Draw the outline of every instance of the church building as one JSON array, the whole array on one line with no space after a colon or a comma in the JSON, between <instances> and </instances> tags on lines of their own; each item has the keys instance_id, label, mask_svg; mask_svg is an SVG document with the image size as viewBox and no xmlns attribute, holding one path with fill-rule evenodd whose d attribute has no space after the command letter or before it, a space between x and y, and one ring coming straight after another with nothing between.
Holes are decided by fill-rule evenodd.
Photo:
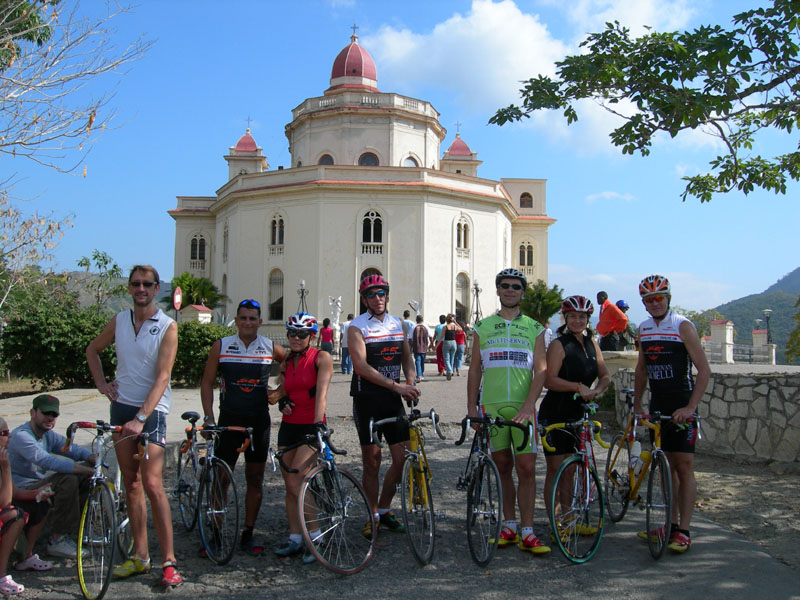
<instances>
[{"instance_id":1,"label":"church building","mask_svg":"<svg viewBox=\"0 0 800 600\"><path fill-rule=\"evenodd\" d=\"M272 169L249 129L224 157L228 165L227 180L213 196L178 196L177 208L169 211L176 224L174 272L209 278L230 300L223 312L231 318L240 299L257 299L262 305L265 335L283 329L283 322L297 310L302 293L309 311L320 319L331 315L330 297L341 298L342 312L359 314L358 283L366 274L379 273L391 284L389 311L399 316L411 303L433 324L440 314L454 312L460 320L473 322L476 311L474 289L481 287L480 308L484 317L498 308L494 285L494 274L506 267L516 267L526 273L530 282L548 277L548 227L555 222L546 215L546 180L540 179L503 178L497 181L479 177L480 160L458 132L443 154L440 150L448 135L435 108L426 101L378 89L376 64L354 34L350 42L334 59L329 86L321 96L306 99L292 110L292 120L285 127L292 164Z\"/></svg>"}]
</instances>

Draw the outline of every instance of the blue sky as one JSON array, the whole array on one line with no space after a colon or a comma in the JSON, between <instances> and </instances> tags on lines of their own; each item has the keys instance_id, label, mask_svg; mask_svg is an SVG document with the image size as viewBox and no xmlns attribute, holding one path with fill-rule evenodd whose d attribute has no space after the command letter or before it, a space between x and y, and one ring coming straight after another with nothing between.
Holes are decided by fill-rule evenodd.
<instances>
[{"instance_id":1,"label":"blue sky","mask_svg":"<svg viewBox=\"0 0 800 600\"><path fill-rule=\"evenodd\" d=\"M483 162L478 175L491 179L524 177L547 178L547 213L557 220L549 236L549 279L567 292L593 296L605 288L613 300L627 298L637 323L646 315L636 299L636 285L643 276L657 271L672 279L675 304L700 310L762 290L796 267L796 183L785 196L762 193L721 195L709 204L680 200L682 174L701 172L716 150L713 139L698 132L656 142L650 158L623 156L607 139L614 119L595 105L582 106L580 123L568 127L558 114L541 114L525 123L498 127L486 123L495 110L518 100L519 81L539 73L552 74L554 61L574 52L587 33L602 29L604 21L617 19L638 33L648 24L659 30L683 29L711 23L730 24L730 16L762 2L731 0L492 0L458 1L292 0L224 2L171 0L166 2L146 1L113 21L119 46L143 36L156 42L144 58L103 82L117 89L111 105L117 112L113 127L99 138L84 161L87 177L59 174L20 158L3 157L3 175L15 175L14 196L28 199L23 210L72 215L74 222L56 250L56 268L74 270L78 259L96 248L106 251L125 269L138 262L154 263L165 280L173 276L174 222L165 211L176 207L176 195L211 195L226 182L227 166L222 157L244 132L249 118L252 134L273 167L290 164L284 127L291 119L291 108L327 89L333 60L348 42L353 22L358 25L359 41L377 62L379 89L431 101L448 132L442 151L453 141L458 121L462 137ZM754 152L771 157L796 143L796 136L769 135L759 140ZM83 2L82 11L104 10L103 2Z\"/></svg>"}]
</instances>

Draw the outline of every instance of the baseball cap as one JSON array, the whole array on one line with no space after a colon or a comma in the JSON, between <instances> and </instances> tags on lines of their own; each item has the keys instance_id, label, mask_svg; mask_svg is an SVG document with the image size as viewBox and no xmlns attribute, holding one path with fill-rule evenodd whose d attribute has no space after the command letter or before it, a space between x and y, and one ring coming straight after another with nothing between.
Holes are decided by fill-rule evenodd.
<instances>
[{"instance_id":1,"label":"baseball cap","mask_svg":"<svg viewBox=\"0 0 800 600\"><path fill-rule=\"evenodd\" d=\"M38 409L42 412L55 412L57 415L60 414L59 405L59 400L54 396L47 394L42 394L34 398L32 405L33 409Z\"/></svg>"}]
</instances>

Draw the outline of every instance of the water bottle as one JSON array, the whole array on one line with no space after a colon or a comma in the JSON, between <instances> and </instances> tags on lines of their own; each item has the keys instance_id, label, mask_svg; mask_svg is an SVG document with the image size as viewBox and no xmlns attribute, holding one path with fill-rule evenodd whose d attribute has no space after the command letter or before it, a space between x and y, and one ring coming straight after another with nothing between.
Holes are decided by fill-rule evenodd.
<instances>
[{"instance_id":1,"label":"water bottle","mask_svg":"<svg viewBox=\"0 0 800 600\"><path fill-rule=\"evenodd\" d=\"M630 464L636 475L638 476L642 466L641 455L642 450L641 443L637 440L632 443L630 454Z\"/></svg>"}]
</instances>

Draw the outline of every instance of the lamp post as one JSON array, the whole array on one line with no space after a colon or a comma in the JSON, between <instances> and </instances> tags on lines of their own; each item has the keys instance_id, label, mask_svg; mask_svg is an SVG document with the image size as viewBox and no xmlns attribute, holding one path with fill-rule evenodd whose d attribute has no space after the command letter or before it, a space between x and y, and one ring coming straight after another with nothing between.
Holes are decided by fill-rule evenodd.
<instances>
[{"instance_id":1,"label":"lamp post","mask_svg":"<svg viewBox=\"0 0 800 600\"><path fill-rule=\"evenodd\" d=\"M472 287L473 295L473 324L482 319L482 312L480 306L479 300L479 296L483 289L480 288L477 280L475 280Z\"/></svg>"},{"instance_id":2,"label":"lamp post","mask_svg":"<svg viewBox=\"0 0 800 600\"><path fill-rule=\"evenodd\" d=\"M770 309L764 309L762 312L764 315L766 321L767 335L767 344L771 344L772 342L770 326L770 317L772 310Z\"/></svg>"},{"instance_id":3,"label":"lamp post","mask_svg":"<svg viewBox=\"0 0 800 600\"><path fill-rule=\"evenodd\" d=\"M300 287L297 291L298 295L300 299L298 307L298 312L308 312L305 299L308 293L308 291L305 286L305 281L301 279L299 283Z\"/></svg>"}]
</instances>

